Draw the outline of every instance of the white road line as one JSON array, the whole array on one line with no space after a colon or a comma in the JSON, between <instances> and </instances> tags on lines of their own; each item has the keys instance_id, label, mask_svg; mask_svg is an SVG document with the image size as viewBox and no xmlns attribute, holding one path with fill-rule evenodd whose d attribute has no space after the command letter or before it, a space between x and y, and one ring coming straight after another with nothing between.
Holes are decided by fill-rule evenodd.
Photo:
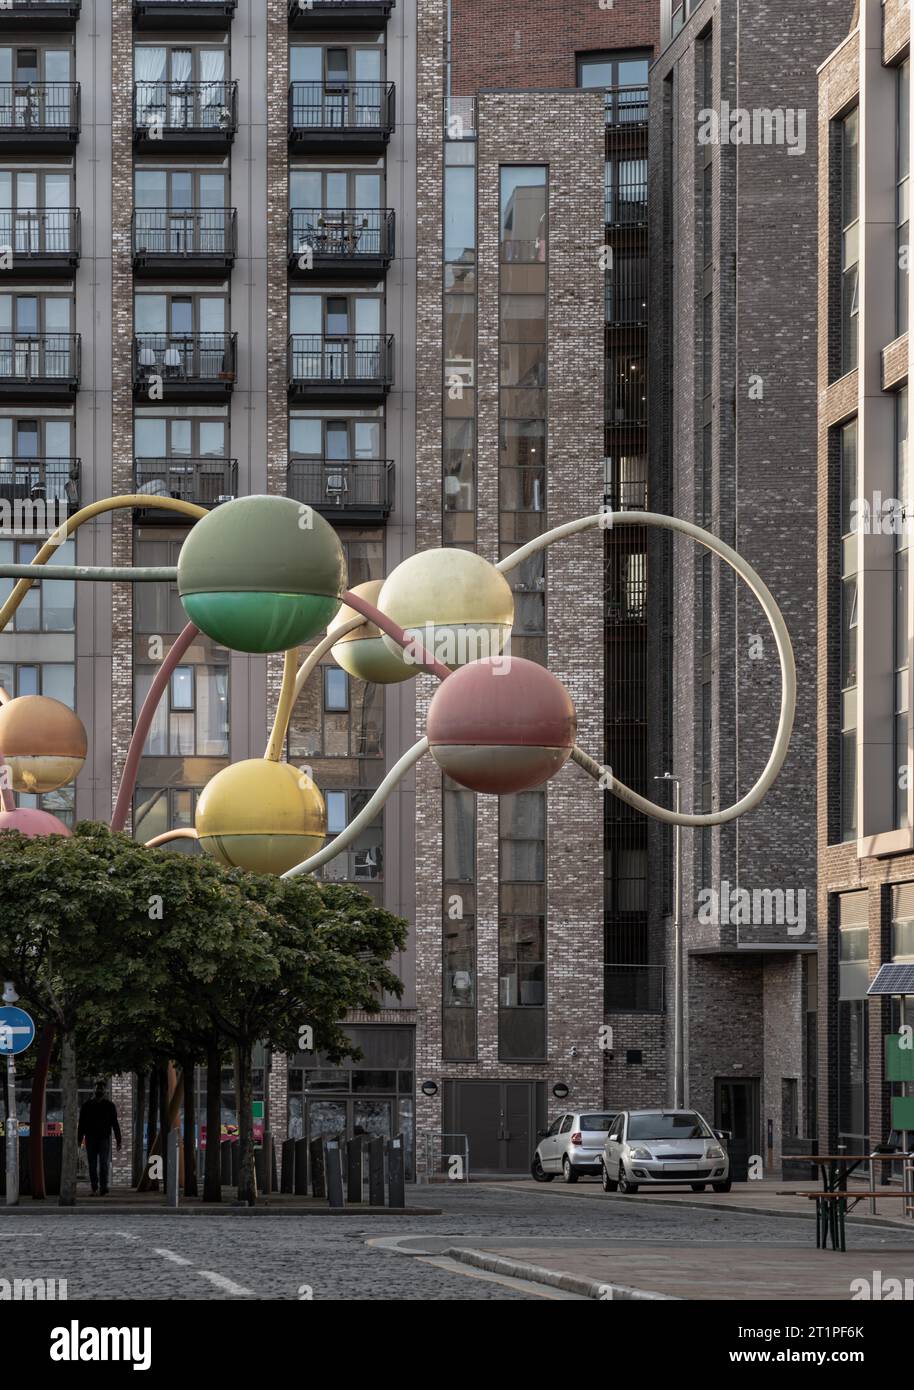
<instances>
[{"instance_id":1,"label":"white road line","mask_svg":"<svg viewBox=\"0 0 914 1390\"><path fill-rule=\"evenodd\" d=\"M164 1248L153 1248L153 1252L175 1264L185 1266L191 1265L192 1261L178 1255L174 1252Z\"/></svg>"},{"instance_id":2,"label":"white road line","mask_svg":"<svg viewBox=\"0 0 914 1390\"><path fill-rule=\"evenodd\" d=\"M457 1275L467 1275L533 1296L554 1301L590 1301L582 1295L560 1289L554 1286L536 1283L513 1276L508 1276L478 1269L447 1257L435 1258L418 1257L420 1263L427 1264Z\"/></svg>"},{"instance_id":3,"label":"white road line","mask_svg":"<svg viewBox=\"0 0 914 1390\"><path fill-rule=\"evenodd\" d=\"M199 1275L229 1293L237 1295L256 1296L253 1291L237 1284L226 1277L216 1272L201 1270L196 1270Z\"/></svg>"},{"instance_id":4,"label":"white road line","mask_svg":"<svg viewBox=\"0 0 914 1390\"><path fill-rule=\"evenodd\" d=\"M114 1233L128 1241L135 1242L139 1241L140 1237L134 1234L128 1232L116 1230Z\"/></svg>"}]
</instances>

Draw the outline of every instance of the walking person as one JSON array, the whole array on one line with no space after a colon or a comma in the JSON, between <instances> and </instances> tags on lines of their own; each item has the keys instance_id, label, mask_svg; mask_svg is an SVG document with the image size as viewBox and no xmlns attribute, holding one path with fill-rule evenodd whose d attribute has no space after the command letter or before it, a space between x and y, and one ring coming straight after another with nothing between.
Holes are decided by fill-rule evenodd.
<instances>
[{"instance_id":1,"label":"walking person","mask_svg":"<svg viewBox=\"0 0 914 1390\"><path fill-rule=\"evenodd\" d=\"M105 1082L97 1082L94 1097L84 1102L79 1114L77 1140L78 1146L85 1140L92 1195L107 1195L109 1188L109 1178L112 1132L119 1152L122 1142L116 1107L113 1102L105 1097Z\"/></svg>"}]
</instances>

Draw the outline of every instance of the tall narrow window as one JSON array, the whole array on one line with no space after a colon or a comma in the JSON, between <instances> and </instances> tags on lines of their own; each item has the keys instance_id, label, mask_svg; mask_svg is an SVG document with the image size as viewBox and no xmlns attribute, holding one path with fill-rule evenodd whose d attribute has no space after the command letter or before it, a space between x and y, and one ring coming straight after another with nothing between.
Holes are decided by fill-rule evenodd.
<instances>
[{"instance_id":1,"label":"tall narrow window","mask_svg":"<svg viewBox=\"0 0 914 1390\"><path fill-rule=\"evenodd\" d=\"M857 423L854 419L840 430L840 473L842 481L840 638L840 835L842 840L854 840L857 834L857 784L856 765L857 743L857 556L853 533L854 519L854 500L857 496Z\"/></svg>"},{"instance_id":2,"label":"tall narrow window","mask_svg":"<svg viewBox=\"0 0 914 1390\"><path fill-rule=\"evenodd\" d=\"M909 237L910 116L910 60L905 60L897 69L897 114L896 127L897 149L897 248L896 301L896 331L899 336L908 330Z\"/></svg>"},{"instance_id":3,"label":"tall narrow window","mask_svg":"<svg viewBox=\"0 0 914 1390\"><path fill-rule=\"evenodd\" d=\"M841 136L841 257L842 279L841 336L841 373L845 374L857 367L858 349L859 302L859 116L856 108L842 121Z\"/></svg>"},{"instance_id":4,"label":"tall narrow window","mask_svg":"<svg viewBox=\"0 0 914 1390\"><path fill-rule=\"evenodd\" d=\"M895 696L894 825L898 828L905 828L910 824L908 811L909 757L908 736L910 671L908 617L909 557L908 543L909 485L907 457L908 443L908 390L905 386L895 396L895 445L896 495L899 523L896 528L894 640Z\"/></svg>"}]
</instances>

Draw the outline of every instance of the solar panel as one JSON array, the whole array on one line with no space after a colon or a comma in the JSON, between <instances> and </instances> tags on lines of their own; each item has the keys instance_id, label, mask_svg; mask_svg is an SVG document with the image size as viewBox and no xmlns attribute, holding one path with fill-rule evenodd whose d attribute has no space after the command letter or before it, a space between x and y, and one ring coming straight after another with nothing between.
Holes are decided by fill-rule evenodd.
<instances>
[{"instance_id":1,"label":"solar panel","mask_svg":"<svg viewBox=\"0 0 914 1390\"><path fill-rule=\"evenodd\" d=\"M867 990L867 995L914 995L914 963L903 964L889 963L881 966L875 978Z\"/></svg>"}]
</instances>

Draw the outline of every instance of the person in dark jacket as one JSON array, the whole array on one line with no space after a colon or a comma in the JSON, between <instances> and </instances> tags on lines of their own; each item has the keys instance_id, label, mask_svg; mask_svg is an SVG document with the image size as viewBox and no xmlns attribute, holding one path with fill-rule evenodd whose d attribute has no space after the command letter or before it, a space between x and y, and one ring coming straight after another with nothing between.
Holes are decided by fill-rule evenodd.
<instances>
[{"instance_id":1,"label":"person in dark jacket","mask_svg":"<svg viewBox=\"0 0 914 1390\"><path fill-rule=\"evenodd\" d=\"M111 1137L113 1133L119 1151L122 1143L116 1108L113 1102L106 1098L104 1082L98 1082L94 1097L83 1104L79 1115L77 1141L80 1146L85 1139L92 1195L108 1193Z\"/></svg>"}]
</instances>

